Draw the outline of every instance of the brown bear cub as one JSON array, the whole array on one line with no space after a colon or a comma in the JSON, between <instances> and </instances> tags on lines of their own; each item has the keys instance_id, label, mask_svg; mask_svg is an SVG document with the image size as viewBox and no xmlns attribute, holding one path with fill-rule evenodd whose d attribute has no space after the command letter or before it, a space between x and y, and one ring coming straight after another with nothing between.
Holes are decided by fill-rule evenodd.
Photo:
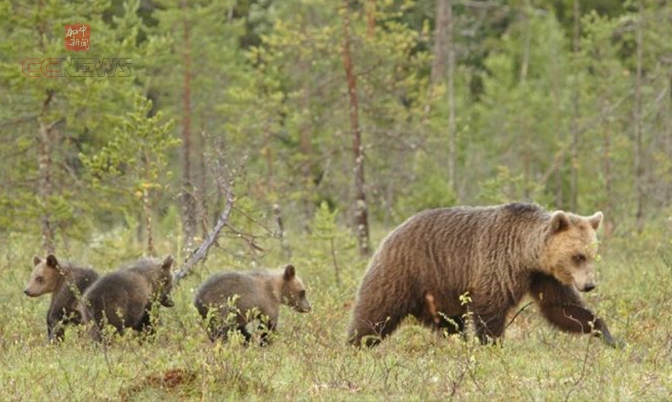
<instances>
[{"instance_id":1,"label":"brown bear cub","mask_svg":"<svg viewBox=\"0 0 672 402\"><path fill-rule=\"evenodd\" d=\"M507 315L527 293L535 300L544 316L552 325L566 332L600 334L605 342L614 347L615 343L604 321L585 306L578 291L587 292L595 288L593 262L597 255L597 231L603 219L601 212L585 217L561 211L550 213L536 205L515 203L500 206L447 208L424 211L410 218L394 230L384 239L370 262L359 289L348 333L348 341L355 345L375 345L395 330L404 317L412 314L427 326L446 329L450 334L464 331L464 318L467 311L473 317L477 336L483 344L504 334Z\"/></svg>"},{"instance_id":2,"label":"brown bear cub","mask_svg":"<svg viewBox=\"0 0 672 402\"><path fill-rule=\"evenodd\" d=\"M212 342L219 338L226 341L230 329L239 330L248 344L252 336L246 327L251 322L257 320L261 321L267 326L261 336L261 343L266 344L268 334L276 329L278 321L280 303L284 304L299 312L309 312L311 307L306 297L305 287L302 281L297 275L293 265L287 265L283 270L272 272L265 271L247 272L232 272L216 274L210 277L196 292L195 305L202 318L207 321L207 329Z\"/></svg>"},{"instance_id":3,"label":"brown bear cub","mask_svg":"<svg viewBox=\"0 0 672 402\"><path fill-rule=\"evenodd\" d=\"M87 288L98 278L98 274L91 269L76 266L69 262L59 262L55 256L51 254L44 260L37 256L33 257L34 268L30 278L23 292L30 297L37 297L48 293L52 293L51 303L47 313L47 334L50 341L63 339L65 324L81 324L81 315L78 309L79 300Z\"/></svg>"},{"instance_id":4,"label":"brown bear cub","mask_svg":"<svg viewBox=\"0 0 672 402\"><path fill-rule=\"evenodd\" d=\"M169 255L162 260L151 258L140 259L129 267L104 275L85 292L80 307L84 323L92 323L90 331L92 338L97 341L101 341L103 327L107 324L112 325L120 335L124 333L124 328L131 328L137 331L153 332L150 314L153 304L157 302L166 307L172 307L174 304L170 296L172 281L171 267L173 262L173 257Z\"/></svg>"}]
</instances>

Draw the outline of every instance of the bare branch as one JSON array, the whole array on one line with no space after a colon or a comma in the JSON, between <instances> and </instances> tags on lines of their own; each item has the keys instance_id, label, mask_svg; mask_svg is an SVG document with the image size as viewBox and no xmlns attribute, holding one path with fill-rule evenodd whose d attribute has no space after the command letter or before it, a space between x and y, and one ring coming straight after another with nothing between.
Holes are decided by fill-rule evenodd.
<instances>
[{"instance_id":1,"label":"bare branch","mask_svg":"<svg viewBox=\"0 0 672 402\"><path fill-rule=\"evenodd\" d=\"M201 245L195 250L191 254L182 266L174 275L174 284L177 285L180 280L188 275L194 266L201 261L205 261L209 250L216 241L222 229L226 226L233 208L234 202L234 197L232 191L232 183L220 177L218 180L225 193L226 203L220 216L216 224Z\"/></svg>"}]
</instances>

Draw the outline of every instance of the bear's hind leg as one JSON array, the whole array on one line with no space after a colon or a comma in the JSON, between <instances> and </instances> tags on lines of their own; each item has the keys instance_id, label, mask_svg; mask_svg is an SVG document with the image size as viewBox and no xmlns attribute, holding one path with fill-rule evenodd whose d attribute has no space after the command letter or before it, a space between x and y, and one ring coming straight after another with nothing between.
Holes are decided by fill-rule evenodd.
<instances>
[{"instance_id":1,"label":"bear's hind leg","mask_svg":"<svg viewBox=\"0 0 672 402\"><path fill-rule=\"evenodd\" d=\"M496 344L499 338L503 335L505 327L505 316L499 312L495 314L477 314L474 316L476 332L477 335L481 344L486 345L491 343Z\"/></svg>"},{"instance_id":2,"label":"bear's hind leg","mask_svg":"<svg viewBox=\"0 0 672 402\"><path fill-rule=\"evenodd\" d=\"M465 323L464 318L460 315L453 316L442 316L440 321L438 325L438 330L442 331L448 334L464 334L465 327Z\"/></svg>"},{"instance_id":3,"label":"bear's hind leg","mask_svg":"<svg viewBox=\"0 0 672 402\"><path fill-rule=\"evenodd\" d=\"M348 343L355 346L361 346L372 347L377 345L386 337L396 330L402 319L401 315L392 315L385 318L376 320L353 319L348 332Z\"/></svg>"},{"instance_id":4,"label":"bear's hind leg","mask_svg":"<svg viewBox=\"0 0 672 402\"><path fill-rule=\"evenodd\" d=\"M148 335L155 335L155 329L151 321L151 316L149 311L145 311L140 321L132 328L137 331L144 333Z\"/></svg>"}]
</instances>

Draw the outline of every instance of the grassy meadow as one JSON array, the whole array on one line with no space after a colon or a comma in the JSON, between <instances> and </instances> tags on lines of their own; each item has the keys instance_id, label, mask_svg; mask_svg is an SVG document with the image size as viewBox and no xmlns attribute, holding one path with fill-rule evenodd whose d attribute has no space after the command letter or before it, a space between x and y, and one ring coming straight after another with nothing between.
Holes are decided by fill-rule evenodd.
<instances>
[{"instance_id":1,"label":"grassy meadow","mask_svg":"<svg viewBox=\"0 0 672 402\"><path fill-rule=\"evenodd\" d=\"M39 242L11 235L0 252L0 295L3 305L0 314L0 400L50 401L137 400L418 400L671 400L672 392L672 245L667 234L653 235L626 235L604 242L598 267L599 287L586 296L588 304L605 317L614 335L627 344L621 349L610 349L597 338L562 334L546 325L532 306L522 311L508 328L503 347L484 347L455 337L444 339L417 325L406 325L374 350L358 350L345 345L345 331L356 290L367 262L356 257L356 248L337 242L336 259L342 277L340 286L334 281L334 263L329 245L309 238L290 238L297 272L305 280L313 311L303 315L282 307L278 332L269 347L242 346L237 338L225 344L210 344L192 302L194 290L209 274L226 269L249 269L251 260L226 252L224 247L211 249L209 260L174 288L175 308L160 310L160 324L154 340L128 335L108 346L93 343L81 329L69 327L63 344L47 344L45 318L51 296L32 299L22 293ZM91 264L100 272L109 271L139 255L130 232L119 231L93 240L87 245L68 244L71 254L58 257ZM258 264L273 267L287 262L271 243L271 253L260 258ZM157 246L162 254L176 249L177 240L168 237ZM372 244L377 244L387 230L376 230Z\"/></svg>"}]
</instances>

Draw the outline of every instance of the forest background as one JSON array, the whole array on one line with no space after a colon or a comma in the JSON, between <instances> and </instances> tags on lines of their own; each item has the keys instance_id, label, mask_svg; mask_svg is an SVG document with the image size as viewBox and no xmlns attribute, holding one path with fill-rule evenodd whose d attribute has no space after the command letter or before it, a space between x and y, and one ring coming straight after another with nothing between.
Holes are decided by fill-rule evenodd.
<instances>
[{"instance_id":1,"label":"forest background","mask_svg":"<svg viewBox=\"0 0 672 402\"><path fill-rule=\"evenodd\" d=\"M670 397L670 378L660 364L672 360L671 314L663 309L672 297L672 3L664 0L619 1L615 0L240 0L30 1L0 0L0 274L0 295L9 307L0 314L0 338L2 393L10 399L80 399L160 395L208 399L218 395L297 398L376 398L503 397L505 390L521 397ZM467 342L434 339L430 333L409 325L396 340L368 353L344 347L344 330L355 291L371 253L389 230L422 209L460 205L486 205L523 200L587 215L601 209L606 216L601 234L600 289L588 298L628 346L620 351L608 351L592 339L555 334L530 307L514 321L504 349L478 348ZM165 331L157 334L164 351L140 341L102 352L74 330L62 346L44 346L42 316L49 300L33 301L21 294L34 254L54 253L108 272L141 255L173 254L181 265L207 237L219 219L224 225L205 262L175 290L182 305L164 313ZM191 305L193 289L212 272L278 266L291 260L306 283L316 309L308 318L285 312L277 343L268 348L213 348L207 341ZM84 53L65 50L65 24L90 24L90 49ZM25 60L57 59L58 79L27 73ZM91 365L75 364L83 353L91 355ZM272 363L260 370L255 365L262 358Z\"/></svg>"}]
</instances>

